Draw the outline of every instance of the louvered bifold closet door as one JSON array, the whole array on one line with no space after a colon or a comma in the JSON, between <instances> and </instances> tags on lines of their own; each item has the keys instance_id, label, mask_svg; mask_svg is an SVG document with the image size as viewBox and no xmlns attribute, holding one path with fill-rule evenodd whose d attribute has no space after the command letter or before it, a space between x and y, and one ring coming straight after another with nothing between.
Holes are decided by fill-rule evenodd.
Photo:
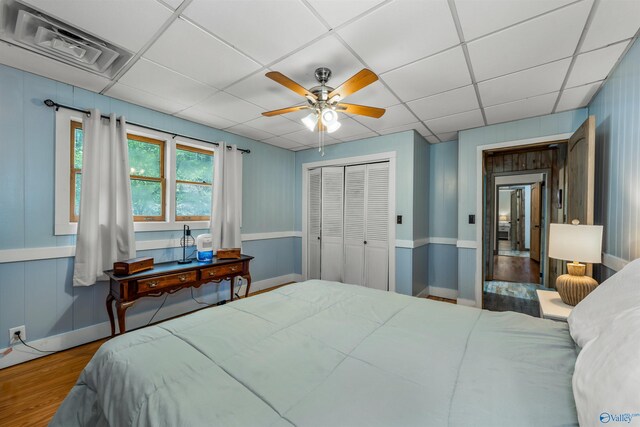
<instances>
[{"instance_id":1,"label":"louvered bifold closet door","mask_svg":"<svg viewBox=\"0 0 640 427\"><path fill-rule=\"evenodd\" d=\"M364 270L365 210L365 189L366 165L359 165L345 167L345 189L344 212L344 283L360 285L364 285Z\"/></svg>"},{"instance_id":2,"label":"louvered bifold closet door","mask_svg":"<svg viewBox=\"0 0 640 427\"><path fill-rule=\"evenodd\" d=\"M321 242L321 279L341 282L343 278L343 211L344 189L344 167L326 167L322 169L322 195Z\"/></svg>"},{"instance_id":3,"label":"louvered bifold closet door","mask_svg":"<svg viewBox=\"0 0 640 427\"><path fill-rule=\"evenodd\" d=\"M308 264L307 273L308 279L320 279L321 257L321 207L322 203L321 182L321 169L317 169L309 171L308 188L308 196L307 207L308 225L307 254Z\"/></svg>"},{"instance_id":4,"label":"louvered bifold closet door","mask_svg":"<svg viewBox=\"0 0 640 427\"><path fill-rule=\"evenodd\" d=\"M384 290L388 290L389 258L389 170L388 163L367 164L366 172L365 247L365 283L367 287Z\"/></svg>"}]
</instances>

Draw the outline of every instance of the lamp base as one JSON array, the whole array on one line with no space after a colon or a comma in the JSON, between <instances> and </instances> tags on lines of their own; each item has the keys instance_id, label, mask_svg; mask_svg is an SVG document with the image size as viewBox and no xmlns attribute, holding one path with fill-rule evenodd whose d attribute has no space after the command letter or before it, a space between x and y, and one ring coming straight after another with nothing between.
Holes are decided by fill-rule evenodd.
<instances>
[{"instance_id":1,"label":"lamp base","mask_svg":"<svg viewBox=\"0 0 640 427\"><path fill-rule=\"evenodd\" d=\"M558 277L556 281L556 289L564 303L572 306L576 305L598 286L598 282L591 277L583 275L586 267L584 264L572 263L568 263L567 267L570 274L565 274Z\"/></svg>"}]
</instances>

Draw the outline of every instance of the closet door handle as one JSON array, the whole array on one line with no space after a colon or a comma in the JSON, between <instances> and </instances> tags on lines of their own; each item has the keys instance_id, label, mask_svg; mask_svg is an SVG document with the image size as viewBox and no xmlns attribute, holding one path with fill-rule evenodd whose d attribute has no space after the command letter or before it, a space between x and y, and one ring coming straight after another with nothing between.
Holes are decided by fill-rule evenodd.
<instances>
[{"instance_id":1,"label":"closet door handle","mask_svg":"<svg viewBox=\"0 0 640 427\"><path fill-rule=\"evenodd\" d=\"M319 236L316 238L319 240L321 240L321 237Z\"/></svg>"},{"instance_id":2,"label":"closet door handle","mask_svg":"<svg viewBox=\"0 0 640 427\"><path fill-rule=\"evenodd\" d=\"M366 239L364 242L365 246L367 243Z\"/></svg>"}]
</instances>

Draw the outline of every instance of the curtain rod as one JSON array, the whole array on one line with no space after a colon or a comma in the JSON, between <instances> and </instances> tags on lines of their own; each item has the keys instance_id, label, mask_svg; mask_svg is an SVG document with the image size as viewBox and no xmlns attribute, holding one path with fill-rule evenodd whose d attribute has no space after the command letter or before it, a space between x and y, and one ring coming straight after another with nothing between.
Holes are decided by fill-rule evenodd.
<instances>
[{"instance_id":1,"label":"curtain rod","mask_svg":"<svg viewBox=\"0 0 640 427\"><path fill-rule=\"evenodd\" d=\"M132 122L127 122L127 124L154 131L157 131L172 135L174 138L178 136L191 139L196 141L203 142L219 146L219 143L205 140L164 130L147 126ZM83 113L89 116L91 115L90 111L70 106L59 104L50 99L45 99L44 104L48 107L54 108L57 112L59 108L63 108ZM251 151L248 149L244 149L238 148L237 150L244 154L245 153L249 154ZM110 117L106 115L102 115L101 117L106 119L110 119Z\"/></svg>"}]
</instances>

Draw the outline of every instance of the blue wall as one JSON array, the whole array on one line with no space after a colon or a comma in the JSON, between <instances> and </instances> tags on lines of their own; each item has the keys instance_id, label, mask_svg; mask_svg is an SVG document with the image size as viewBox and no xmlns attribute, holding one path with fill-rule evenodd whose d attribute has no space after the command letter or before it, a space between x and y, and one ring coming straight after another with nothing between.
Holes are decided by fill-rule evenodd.
<instances>
[{"instance_id":1,"label":"blue wall","mask_svg":"<svg viewBox=\"0 0 640 427\"><path fill-rule=\"evenodd\" d=\"M74 244L74 236L54 236L55 113L41 102L48 98L80 108L99 108L102 112L123 115L130 121L213 141L223 140L251 150L251 154L244 156L243 195L243 234L294 230L294 173L295 153L104 96L8 67L0 66L0 183L0 250L62 246ZM107 290L104 284L83 288L72 288L73 258L54 259L0 264L0 331L6 331L0 338L0 349L8 342L7 329L26 324L29 341L73 330L107 321L104 303ZM300 245L294 237L245 242L243 246L246 253L256 256L251 269L255 281L293 273L297 270L296 258ZM178 251L172 250L139 251L139 255L153 256L157 261L177 259ZM210 285L194 291L210 301L217 299L224 286ZM160 304L160 299L147 299L131 309L132 314L153 310ZM137 240L179 237L180 232L137 233ZM190 299L190 292L182 292L170 297L165 307Z\"/></svg>"},{"instance_id":2,"label":"blue wall","mask_svg":"<svg viewBox=\"0 0 640 427\"><path fill-rule=\"evenodd\" d=\"M457 239L457 217L458 141L451 141L430 146L429 173L429 190L428 194L429 204L429 237L434 238L445 238L451 241L447 244L433 242L429 244L428 259L428 282L430 287L445 288L458 291L458 268L457 264L458 252L455 243Z\"/></svg>"},{"instance_id":3,"label":"blue wall","mask_svg":"<svg viewBox=\"0 0 640 427\"><path fill-rule=\"evenodd\" d=\"M628 261L640 258L640 174L639 170L640 160L640 44L636 41L614 71L609 77L604 86L589 106L589 115L595 115L596 123L596 178L595 223L604 225L603 252ZM606 277L612 271L603 271Z\"/></svg>"}]
</instances>

